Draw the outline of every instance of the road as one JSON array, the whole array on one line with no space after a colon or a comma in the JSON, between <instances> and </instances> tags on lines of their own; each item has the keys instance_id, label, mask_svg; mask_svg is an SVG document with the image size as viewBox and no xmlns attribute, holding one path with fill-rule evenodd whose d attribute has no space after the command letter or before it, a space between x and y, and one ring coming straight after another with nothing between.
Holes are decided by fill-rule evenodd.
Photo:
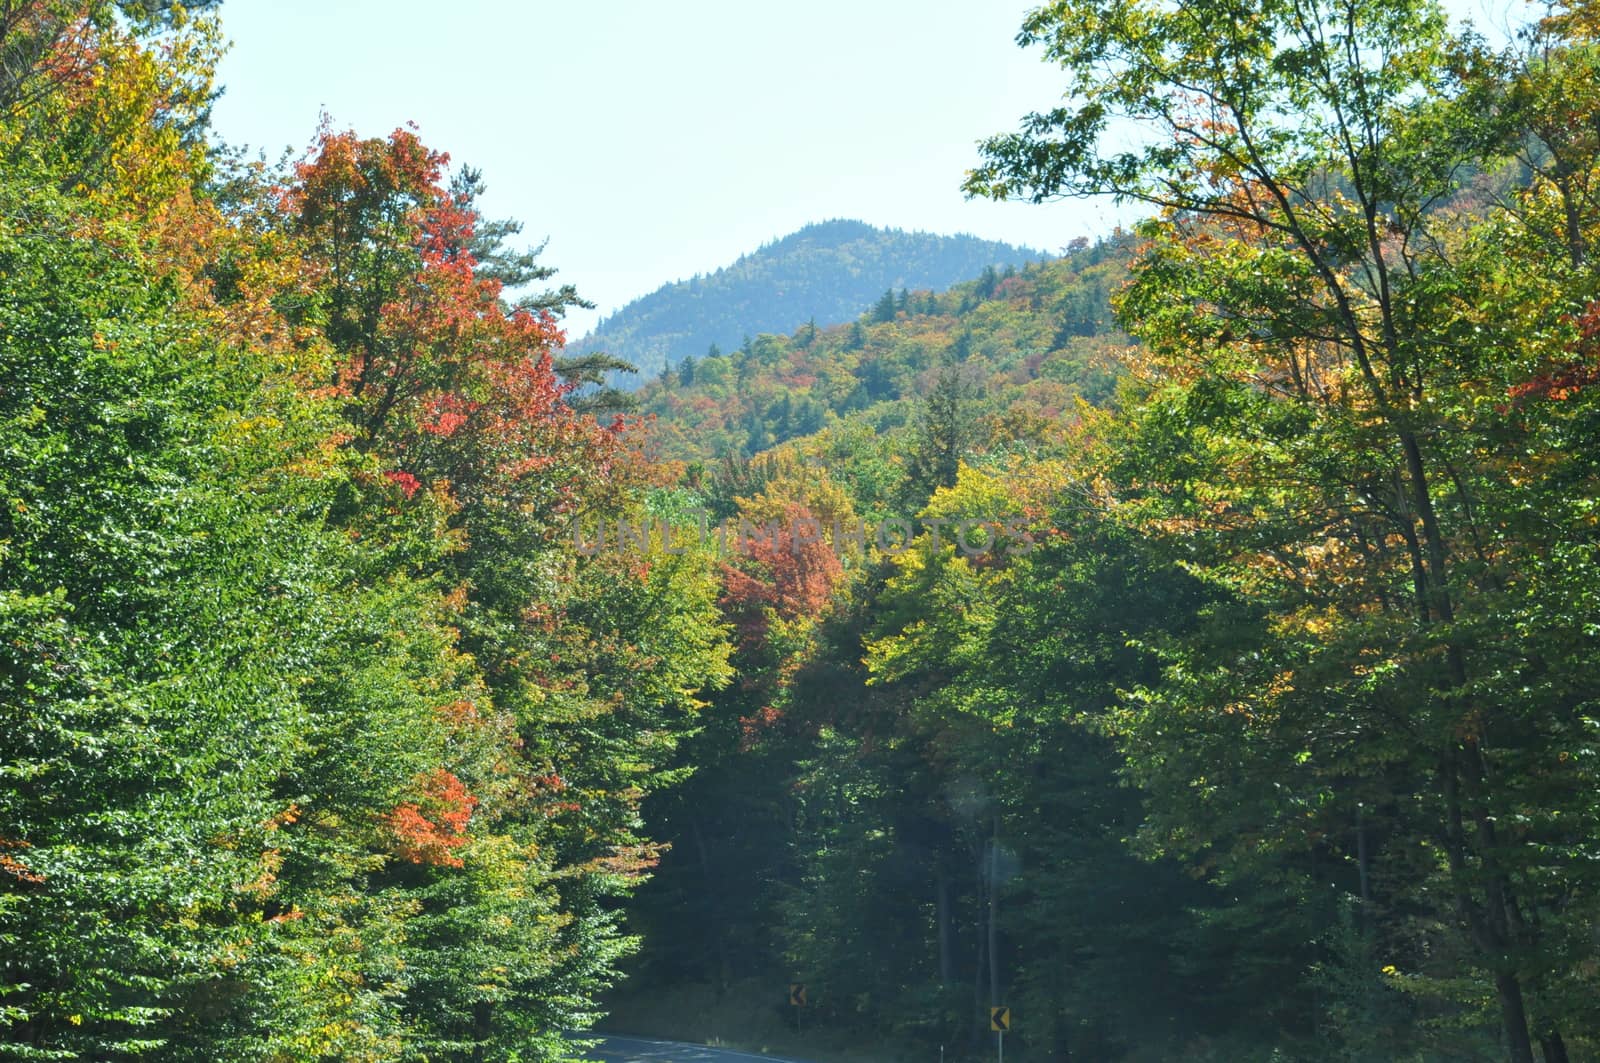
<instances>
[{"instance_id":1,"label":"road","mask_svg":"<svg viewBox=\"0 0 1600 1063\"><path fill-rule=\"evenodd\" d=\"M804 1063L799 1061L690 1044L625 1037L610 1036L586 1058L607 1063L747 1063L758 1060L768 1063Z\"/></svg>"}]
</instances>

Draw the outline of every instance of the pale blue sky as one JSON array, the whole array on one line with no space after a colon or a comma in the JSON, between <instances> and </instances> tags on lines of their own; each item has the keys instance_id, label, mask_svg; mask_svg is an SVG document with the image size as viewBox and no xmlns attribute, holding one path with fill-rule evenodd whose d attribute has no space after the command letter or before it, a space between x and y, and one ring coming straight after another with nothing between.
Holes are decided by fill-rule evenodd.
<instances>
[{"instance_id":1,"label":"pale blue sky","mask_svg":"<svg viewBox=\"0 0 1600 1063\"><path fill-rule=\"evenodd\" d=\"M849 216L884 226L977 234L1055 251L1075 237L1109 229L1110 205L1074 203L1045 207L964 201L958 188L981 136L1013 128L1023 112L1049 105L1059 91L1059 76L1013 40L1029 3L1004 0L812 0L802 3L737 0L530 2L486 0L422 3L370 0L226 0L221 9L226 32L236 42L221 71L227 90L215 109L216 126L227 139L277 151L308 144L324 106L337 124L377 136L413 119L430 145L485 171L490 213L522 219L529 237L550 237L544 259L606 312L668 281L711 270L810 221ZM576 337L596 315L574 314L568 326Z\"/></svg>"},{"instance_id":2,"label":"pale blue sky","mask_svg":"<svg viewBox=\"0 0 1600 1063\"><path fill-rule=\"evenodd\" d=\"M1044 206L964 201L958 187L982 136L1014 128L1023 113L1052 105L1061 87L1059 73L1013 43L1027 0L722 0L553 2L549 0L226 0L221 9L225 30L235 43L220 72L227 89L214 114L223 137L277 153L309 144L324 107L338 126L377 136L415 120L426 143L486 172L488 212L522 220L531 239L550 238L543 260L599 306L567 320L574 339L598 316L669 281L712 270L815 219L849 217L884 226L977 234L1055 252L1076 236L1108 232L1117 217L1109 203L1066 202Z\"/></svg>"}]
</instances>

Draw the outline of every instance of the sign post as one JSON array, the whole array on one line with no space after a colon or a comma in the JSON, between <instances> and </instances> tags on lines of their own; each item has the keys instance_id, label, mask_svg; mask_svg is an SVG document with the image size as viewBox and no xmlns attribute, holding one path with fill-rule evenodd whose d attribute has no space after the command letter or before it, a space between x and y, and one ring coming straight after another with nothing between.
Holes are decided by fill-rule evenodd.
<instances>
[{"instance_id":1,"label":"sign post","mask_svg":"<svg viewBox=\"0 0 1600 1063\"><path fill-rule=\"evenodd\" d=\"M804 983L789 983L789 1003L795 1010L797 1030L797 1034L802 1032L802 1017L803 1010L807 1003L806 987Z\"/></svg>"},{"instance_id":2,"label":"sign post","mask_svg":"<svg viewBox=\"0 0 1600 1063\"><path fill-rule=\"evenodd\" d=\"M1011 1028L1011 1015L1009 1007L1003 1006L990 1007L990 1022L991 1030L997 1034L997 1057L998 1063L1003 1063L1003 1050L1004 1034Z\"/></svg>"}]
</instances>

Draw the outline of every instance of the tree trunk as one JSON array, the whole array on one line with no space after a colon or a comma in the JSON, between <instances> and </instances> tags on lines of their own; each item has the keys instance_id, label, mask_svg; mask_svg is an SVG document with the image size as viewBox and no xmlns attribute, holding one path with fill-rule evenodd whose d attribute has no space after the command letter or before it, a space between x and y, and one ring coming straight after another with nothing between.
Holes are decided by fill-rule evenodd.
<instances>
[{"instance_id":1,"label":"tree trunk","mask_svg":"<svg viewBox=\"0 0 1600 1063\"><path fill-rule=\"evenodd\" d=\"M999 817L995 816L990 857L988 923L987 931L990 981L990 1007L1001 1006L1000 975L998 956L998 905L999 869Z\"/></svg>"},{"instance_id":2,"label":"tree trunk","mask_svg":"<svg viewBox=\"0 0 1600 1063\"><path fill-rule=\"evenodd\" d=\"M1545 1063L1569 1063L1568 1053L1562 1037L1559 1032L1554 1032L1540 1038L1540 1044Z\"/></svg>"},{"instance_id":3,"label":"tree trunk","mask_svg":"<svg viewBox=\"0 0 1600 1063\"><path fill-rule=\"evenodd\" d=\"M712 937L718 965L718 996L726 992L732 980L731 964L725 930L725 922L719 917L721 905L714 899L720 895L713 875L707 846L697 817L691 817L690 822L691 831L696 847L707 898L709 899L712 917L709 931Z\"/></svg>"},{"instance_id":4,"label":"tree trunk","mask_svg":"<svg viewBox=\"0 0 1600 1063\"><path fill-rule=\"evenodd\" d=\"M1508 911L1516 902L1504 872L1491 873L1481 909L1466 895L1464 909L1476 924L1473 935L1489 952L1489 961L1499 967L1494 978L1511 1063L1533 1063L1533 1049L1521 984L1514 972L1504 968L1503 951L1513 943ZM1456 617L1446 574L1448 550L1431 500L1431 490L1419 441L1410 430L1399 431L1428 560L1430 621L1448 624ZM1492 819L1484 805L1482 791L1487 783L1482 750L1469 738L1464 749L1453 750L1448 760L1446 788L1447 830L1458 850L1453 872L1460 879L1467 842L1462 824L1462 786L1467 787L1483 857L1488 860L1498 847ZM1446 657L1456 689L1465 687L1468 679L1464 654L1453 638L1445 639ZM1465 894L1469 888L1458 884L1458 891Z\"/></svg>"},{"instance_id":5,"label":"tree trunk","mask_svg":"<svg viewBox=\"0 0 1600 1063\"><path fill-rule=\"evenodd\" d=\"M1364 809L1358 806L1357 813L1357 848L1360 896L1363 908L1362 921L1364 929L1369 921L1367 909L1370 903L1370 857L1367 830L1364 817Z\"/></svg>"},{"instance_id":6,"label":"tree trunk","mask_svg":"<svg viewBox=\"0 0 1600 1063\"><path fill-rule=\"evenodd\" d=\"M1512 1063L1535 1063L1520 983L1512 972L1498 972L1496 976L1496 987L1501 1006L1503 1026L1506 1032L1509 1054Z\"/></svg>"},{"instance_id":7,"label":"tree trunk","mask_svg":"<svg viewBox=\"0 0 1600 1063\"><path fill-rule=\"evenodd\" d=\"M949 986L953 980L953 964L949 901L949 884L947 875L942 866L936 872L936 914L938 947L939 981L941 987Z\"/></svg>"},{"instance_id":8,"label":"tree trunk","mask_svg":"<svg viewBox=\"0 0 1600 1063\"><path fill-rule=\"evenodd\" d=\"M983 917L980 911L975 927L976 951L973 986L974 994L974 1013L983 1013L983 987L987 955L986 944L987 936L984 932ZM985 886L987 876L984 855L980 841L978 846L977 859L978 900L981 905L986 897ZM976 1022L971 1026L972 1036L971 1043L975 1046L981 1044L987 1027L987 1022Z\"/></svg>"}]
</instances>

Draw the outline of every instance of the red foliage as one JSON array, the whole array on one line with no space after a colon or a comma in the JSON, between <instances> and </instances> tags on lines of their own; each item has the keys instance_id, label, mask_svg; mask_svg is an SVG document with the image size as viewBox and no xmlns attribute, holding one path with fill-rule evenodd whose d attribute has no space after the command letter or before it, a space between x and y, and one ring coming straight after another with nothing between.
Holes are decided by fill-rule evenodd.
<instances>
[{"instance_id":1,"label":"red foliage","mask_svg":"<svg viewBox=\"0 0 1600 1063\"><path fill-rule=\"evenodd\" d=\"M407 499L413 497L420 488L420 483L415 476L407 472L398 470L392 470L384 473L385 478L398 485Z\"/></svg>"},{"instance_id":2,"label":"red foliage","mask_svg":"<svg viewBox=\"0 0 1600 1063\"><path fill-rule=\"evenodd\" d=\"M1569 320L1579 328L1579 338L1570 350L1579 360L1549 368L1529 380L1510 389L1509 394L1515 405L1534 399L1565 401L1600 381L1600 300L1589 304L1581 314Z\"/></svg>"},{"instance_id":3,"label":"red foliage","mask_svg":"<svg viewBox=\"0 0 1600 1063\"><path fill-rule=\"evenodd\" d=\"M569 506L587 481L610 470L620 424L607 428L574 413L564 401L573 388L554 371L552 354L565 339L553 316L507 307L498 280L480 275L471 248L477 220L470 203L457 198L442 182L448 156L427 150L410 129L372 140L323 129L313 156L297 167L297 184L286 196L310 256L323 269L328 303L327 335L341 357L337 390L361 436L356 445L389 453L401 464L444 483L456 498L516 494L523 479L537 473L538 508Z\"/></svg>"},{"instance_id":4,"label":"red foliage","mask_svg":"<svg viewBox=\"0 0 1600 1063\"><path fill-rule=\"evenodd\" d=\"M0 28L0 43L30 41L51 43L40 51L30 77L66 89L66 97L73 106L80 105L94 87L103 62L103 50L96 41L88 3L79 3L75 10L42 0L23 0L7 4L5 23ZM20 54L28 54L25 45Z\"/></svg>"},{"instance_id":5,"label":"red foliage","mask_svg":"<svg viewBox=\"0 0 1600 1063\"><path fill-rule=\"evenodd\" d=\"M1026 279L1019 275L1003 278L995 288L995 299L1014 299L1025 298L1031 294L1031 287Z\"/></svg>"},{"instance_id":6,"label":"red foliage","mask_svg":"<svg viewBox=\"0 0 1600 1063\"><path fill-rule=\"evenodd\" d=\"M844 570L832 546L821 537L821 527L807 508L791 502L785 509L783 520L746 537L742 528L737 562L723 565L724 589L721 604L739 628L743 640L756 640L767 631L766 609L786 620L823 613Z\"/></svg>"},{"instance_id":7,"label":"red foliage","mask_svg":"<svg viewBox=\"0 0 1600 1063\"><path fill-rule=\"evenodd\" d=\"M313 158L302 160L296 167L296 183L285 195L287 211L300 219L302 228L311 232L324 225L340 226L355 223L345 230L349 237L360 239L359 227L370 227L386 220L392 224L405 221L409 208L432 206L439 196L439 182L450 156L428 150L412 128L396 129L386 140L377 138L361 139L352 131L334 133L326 124L319 132Z\"/></svg>"},{"instance_id":8,"label":"red foliage","mask_svg":"<svg viewBox=\"0 0 1600 1063\"><path fill-rule=\"evenodd\" d=\"M464 862L452 852L469 841L466 830L478 801L452 772L439 768L421 781L422 795L421 802L404 802L386 817L386 822L395 839L397 855L414 863L460 867Z\"/></svg>"},{"instance_id":9,"label":"red foliage","mask_svg":"<svg viewBox=\"0 0 1600 1063\"><path fill-rule=\"evenodd\" d=\"M447 438L451 437L463 426L467 424L471 414L479 410L479 404L464 399L458 395L446 393L434 396L423 405L423 413L418 425L421 430L431 435Z\"/></svg>"},{"instance_id":10,"label":"red foliage","mask_svg":"<svg viewBox=\"0 0 1600 1063\"><path fill-rule=\"evenodd\" d=\"M528 777L527 784L530 791L539 808L546 817L553 817L563 813L580 811L582 806L579 802L571 800L556 800L554 796L564 793L568 790L568 783L558 772L549 773Z\"/></svg>"},{"instance_id":11,"label":"red foliage","mask_svg":"<svg viewBox=\"0 0 1600 1063\"><path fill-rule=\"evenodd\" d=\"M763 733L772 730L783 720L783 712L771 706L764 706L751 716L738 718L741 733L739 746L740 752L748 752L758 744Z\"/></svg>"}]
</instances>

